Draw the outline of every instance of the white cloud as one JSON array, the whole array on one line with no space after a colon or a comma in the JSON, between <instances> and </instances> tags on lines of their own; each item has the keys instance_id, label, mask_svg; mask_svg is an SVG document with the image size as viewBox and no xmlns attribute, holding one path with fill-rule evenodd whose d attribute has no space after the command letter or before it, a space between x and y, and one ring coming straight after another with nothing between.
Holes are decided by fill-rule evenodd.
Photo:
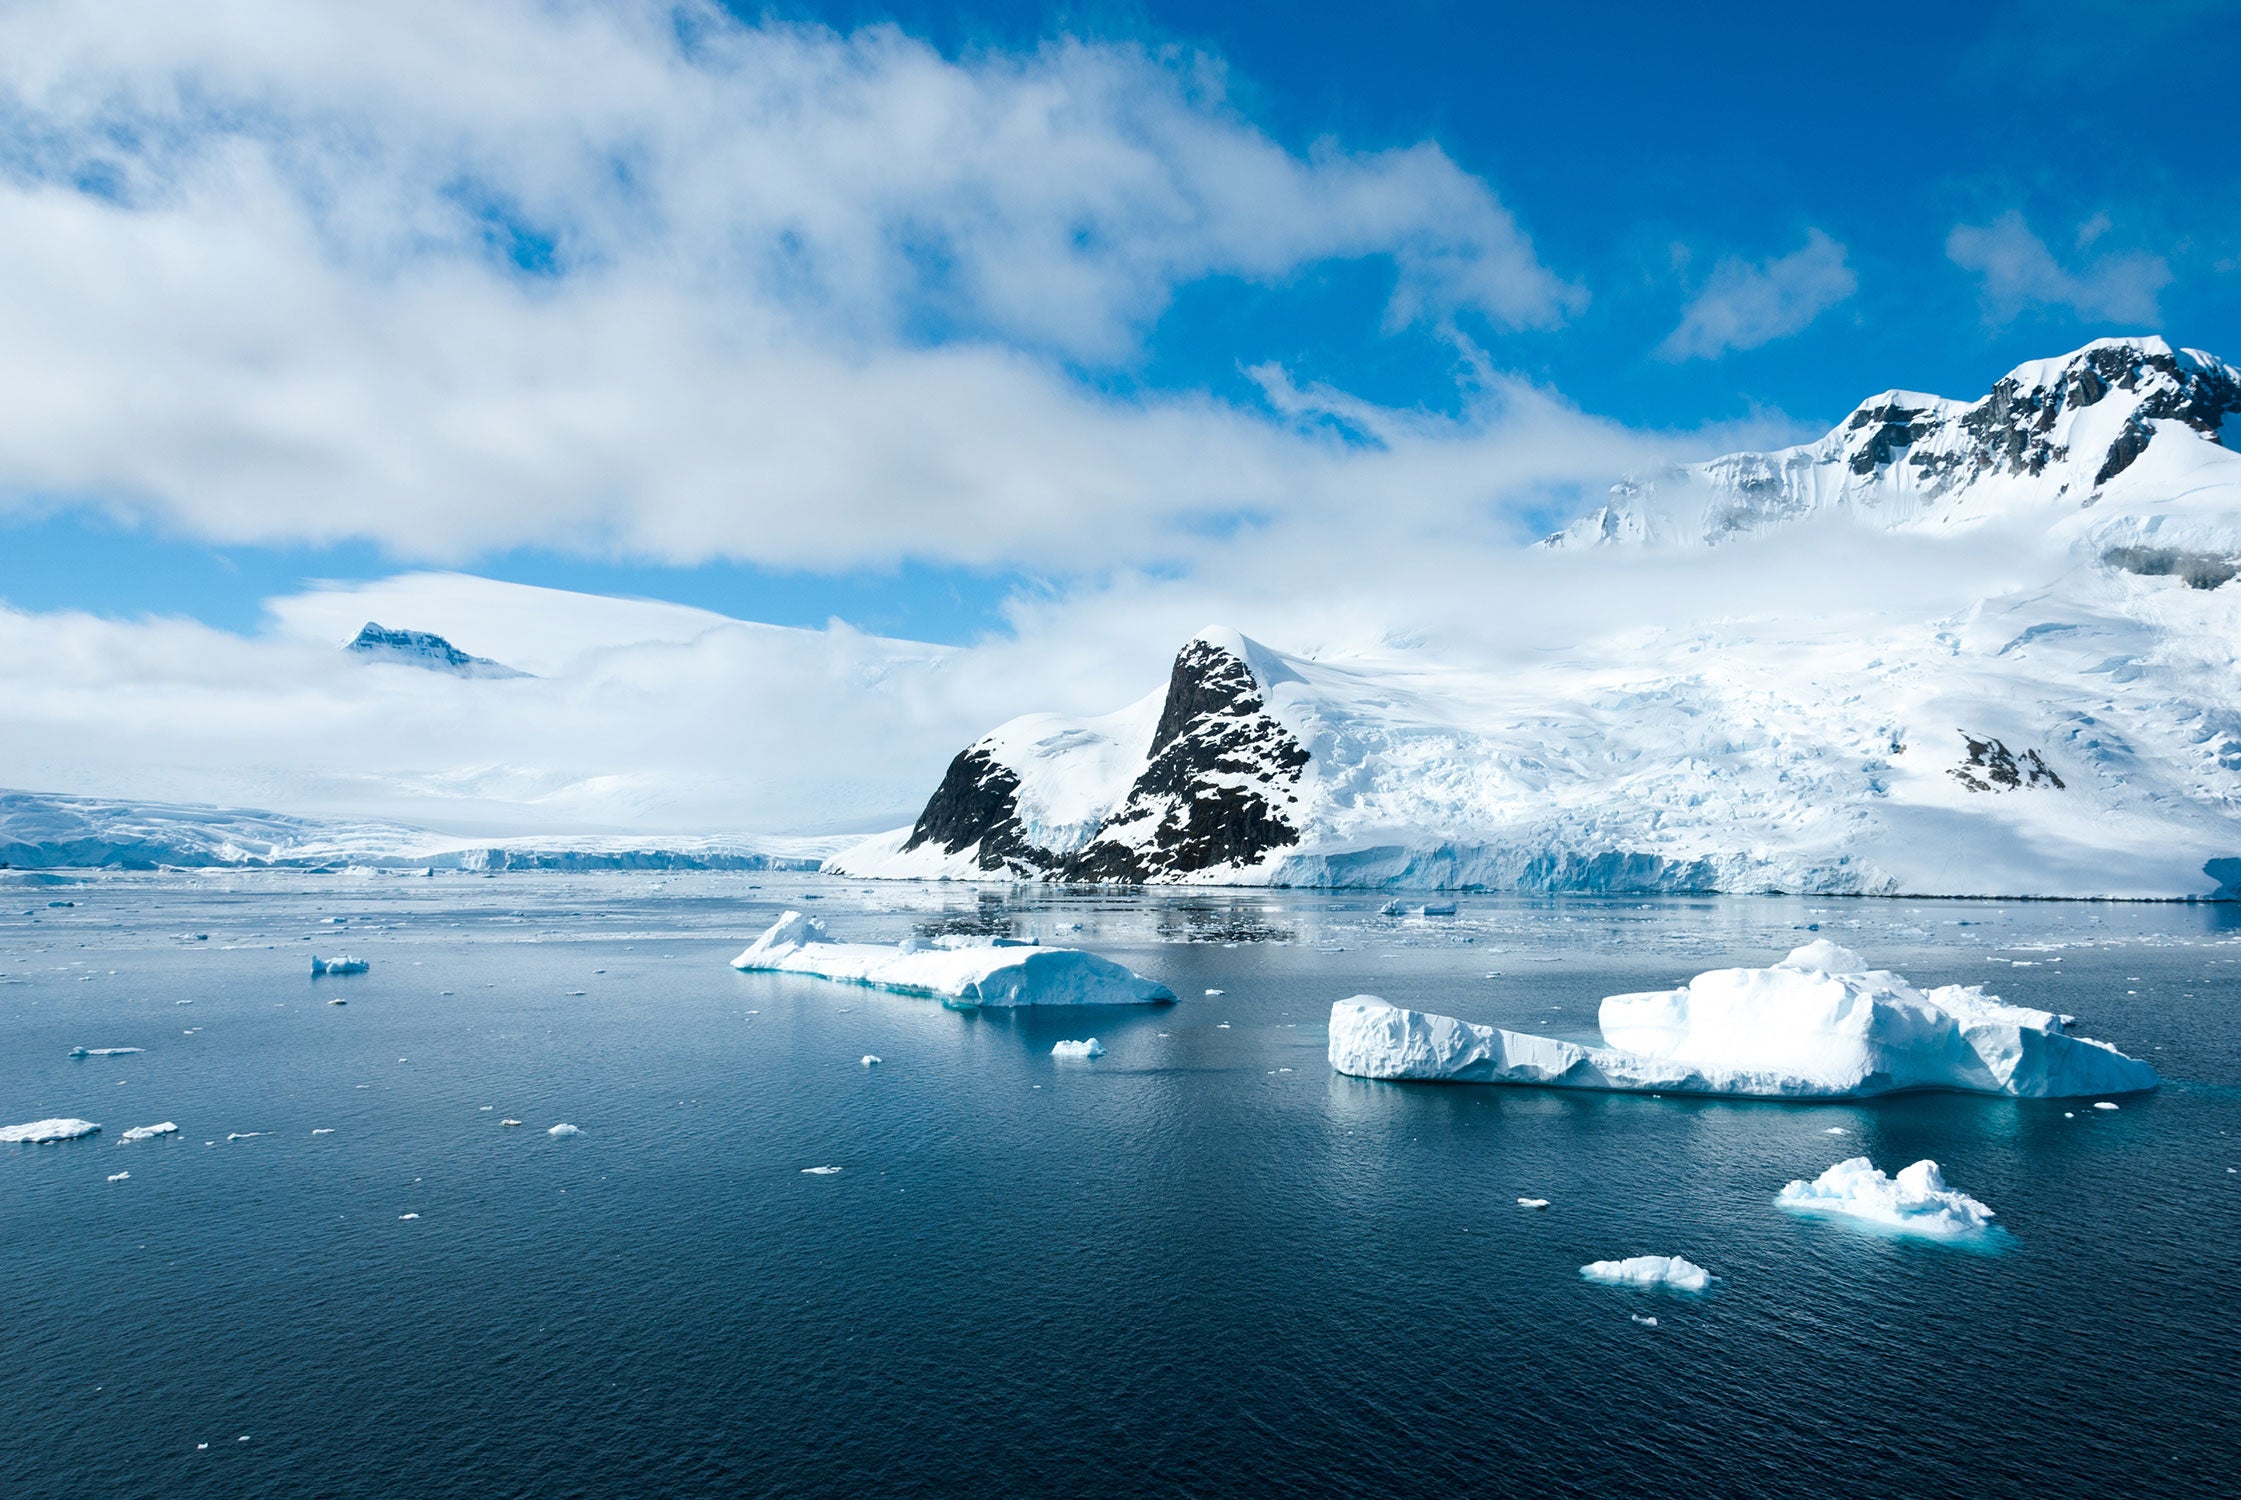
<instances>
[{"instance_id":1,"label":"white cloud","mask_svg":"<svg viewBox=\"0 0 2241 1500\"><path fill-rule=\"evenodd\" d=\"M1980 294L1987 318L2004 323L2035 307L2062 307L2081 320L2155 326L2160 322L2159 295L2173 278L2166 260L2153 254L2112 252L2080 261L2076 270L2063 266L2018 212L2009 211L1987 226L1956 225L1947 238L1947 255L1957 265L1980 276ZM2081 225L2076 238L2081 254L2103 237L2112 226L2098 214Z\"/></svg>"},{"instance_id":2,"label":"white cloud","mask_svg":"<svg viewBox=\"0 0 2241 1500\"><path fill-rule=\"evenodd\" d=\"M1661 356L1670 360L1714 358L1732 350L1750 349L1801 331L1825 310L1849 298L1857 288L1857 277L1847 263L1845 247L1817 228L1808 230L1804 247L1793 253L1757 264L1733 257L1719 261L1700 293L1686 306L1681 321L1658 349Z\"/></svg>"},{"instance_id":3,"label":"white cloud","mask_svg":"<svg viewBox=\"0 0 2241 1500\"><path fill-rule=\"evenodd\" d=\"M1379 256L1394 267L1389 323L1435 322L1469 311L1510 328L1555 325L1583 295L1547 269L1495 194L1430 144L1384 152L1286 151L1226 102L1220 68L1204 58L1074 42L951 60L887 27L852 33L735 21L703 3L419 0L379 7L312 0L121 1L118 5L22 4L0 18L0 327L0 507L73 498L224 542L372 540L405 557L456 560L515 544L557 545L683 562L722 557L825 568L919 558L1059 567L1169 560L1208 517L1356 504L1431 470L1469 470L1518 438L1469 421L1409 426L1402 446L1363 455L1330 436L1200 396L1113 398L1066 371L1127 361L1179 286L1214 275L1277 283L1322 260ZM1485 471L1424 504L1483 499Z\"/></svg>"}]
</instances>

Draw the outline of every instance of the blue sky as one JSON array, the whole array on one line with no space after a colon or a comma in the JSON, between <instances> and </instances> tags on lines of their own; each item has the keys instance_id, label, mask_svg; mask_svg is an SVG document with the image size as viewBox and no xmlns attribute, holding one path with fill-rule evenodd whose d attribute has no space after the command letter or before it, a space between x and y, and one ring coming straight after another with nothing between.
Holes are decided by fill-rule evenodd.
<instances>
[{"instance_id":1,"label":"blue sky","mask_svg":"<svg viewBox=\"0 0 2241 1500\"><path fill-rule=\"evenodd\" d=\"M0 371L26 430L0 451L0 597L18 609L177 613L248 630L267 594L434 562L524 582L678 599L746 617L957 641L998 625L1003 601L1114 568L1190 568L1193 536L1290 522L1293 502L1338 516L1406 494L1433 513L1525 535L1631 460L1810 433L1890 385L1974 396L2011 365L2118 332L2241 354L2241 186L2223 128L2241 7L2174 3L2054 3L1884 14L1819 7L1445 5L799 6L686 19L687 50L670 57L658 26L626 33L650 82L589 102L568 18L503 0L471 23L401 8L390 59L266 31L217 40L35 5L14 16L0 143L21 261L4 268L47 337ZM951 180L880 174L881 129L904 160L928 89L947 90L948 130L997 132L1025 100L1059 122ZM1118 142L1169 175L1107 202L1094 176ZM916 46L803 44L787 23L897 26ZM453 95L499 102L432 122L414 84L448 68ZM583 118L604 176L551 143ZM815 139L814 171L780 171L790 141ZM661 76L706 87L676 105Z\"/></svg>"}]
</instances>

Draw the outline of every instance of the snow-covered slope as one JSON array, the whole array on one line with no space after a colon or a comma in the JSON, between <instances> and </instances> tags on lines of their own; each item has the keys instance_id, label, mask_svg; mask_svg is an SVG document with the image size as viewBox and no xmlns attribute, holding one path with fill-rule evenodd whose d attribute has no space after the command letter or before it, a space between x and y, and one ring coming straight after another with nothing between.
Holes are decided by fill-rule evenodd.
<instances>
[{"instance_id":1,"label":"snow-covered slope","mask_svg":"<svg viewBox=\"0 0 2241 1500\"><path fill-rule=\"evenodd\" d=\"M1870 398L1826 436L1812 443L1769 453L1738 453L1627 480L1614 488L1610 502L1548 538L1544 545L1563 547L1617 543L1716 544L1823 512L1838 511L1876 527L1958 528L2020 511L2043 511L2049 520L2078 519L2107 549L2129 547L2201 551L2210 574L2231 578L2241 544L2234 488L2241 485L2241 459L2224 446L2241 428L2241 372L2202 350L2179 350L2152 338L2099 340L2067 356L2020 365L1974 403L1896 390ZM2184 572L2190 559L2138 558L2135 571Z\"/></svg>"},{"instance_id":2,"label":"snow-covered slope","mask_svg":"<svg viewBox=\"0 0 2241 1500\"><path fill-rule=\"evenodd\" d=\"M1638 561L1659 558L1661 586L1694 590L1670 614L1679 623L1444 661L1427 649L1293 656L1219 628L1179 652L1167 688L1104 720L1016 719L960 753L916 825L848 850L835 867L853 874L1603 891L1675 890L2163 898L2241 894L2241 584L2241 457L2222 444L2241 429L2241 384L2222 362L2148 341L2109 341L2014 373L1981 403L1882 397L1818 445L1697 465L1679 491L1642 486L1530 556L1552 583L1622 589ZM1863 608L1822 602L1879 570L1904 569ZM1720 579L1784 579L1723 611ZM1654 547L1576 545L1595 538Z\"/></svg>"},{"instance_id":3,"label":"snow-covered slope","mask_svg":"<svg viewBox=\"0 0 2241 1500\"><path fill-rule=\"evenodd\" d=\"M680 837L563 836L474 839L387 823L300 818L265 811L0 792L0 864L18 868L305 867L348 865L486 870L521 869L812 869L834 849L833 839L720 836Z\"/></svg>"}]
</instances>

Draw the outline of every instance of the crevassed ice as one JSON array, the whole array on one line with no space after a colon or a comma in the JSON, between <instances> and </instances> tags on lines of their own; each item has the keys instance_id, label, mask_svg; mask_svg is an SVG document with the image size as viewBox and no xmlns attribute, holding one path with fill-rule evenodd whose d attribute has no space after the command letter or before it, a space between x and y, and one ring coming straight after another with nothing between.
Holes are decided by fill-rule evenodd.
<instances>
[{"instance_id":1,"label":"crevassed ice","mask_svg":"<svg viewBox=\"0 0 2241 1500\"><path fill-rule=\"evenodd\" d=\"M820 920L790 910L732 962L737 970L797 973L967 1005L994 1006L1167 1003L1176 998L1170 988L1087 951L1006 942L967 946L935 946L911 939L894 946L833 941Z\"/></svg>"},{"instance_id":2,"label":"crevassed ice","mask_svg":"<svg viewBox=\"0 0 2241 1500\"><path fill-rule=\"evenodd\" d=\"M1335 1002L1328 1031L1331 1067L1353 1076L1803 1099L1858 1097L1914 1089L1936 1089L2037 1098L2136 1092L2157 1087L2155 1069L2100 1042L2070 1034L2068 1016L2008 1004L1972 985L1920 990L1889 971L1871 970L1857 954L1820 939L1770 967L1709 970L1680 989L1607 997L1598 1011L1604 1047L1592 1047L1392 1006L1372 995Z\"/></svg>"},{"instance_id":3,"label":"crevassed ice","mask_svg":"<svg viewBox=\"0 0 2241 1500\"><path fill-rule=\"evenodd\" d=\"M1984 1203L1947 1185L1938 1162L1923 1158L1892 1177L1875 1168L1865 1155L1838 1162L1811 1182L1793 1180L1776 1196L1778 1205L1795 1212L1856 1218L1899 1233L1941 1239L1981 1236L1994 1229L1995 1212Z\"/></svg>"}]
</instances>

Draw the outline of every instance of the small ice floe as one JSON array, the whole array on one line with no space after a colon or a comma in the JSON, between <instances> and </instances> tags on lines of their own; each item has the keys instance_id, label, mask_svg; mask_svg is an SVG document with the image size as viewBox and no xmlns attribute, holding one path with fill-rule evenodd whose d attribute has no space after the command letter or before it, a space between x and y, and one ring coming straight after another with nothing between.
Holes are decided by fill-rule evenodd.
<instances>
[{"instance_id":1,"label":"small ice floe","mask_svg":"<svg viewBox=\"0 0 2241 1500\"><path fill-rule=\"evenodd\" d=\"M409 1212L399 1216L400 1221L410 1221L419 1219L421 1216L416 1212ZM245 1437L242 1441L247 1441Z\"/></svg>"},{"instance_id":2,"label":"small ice floe","mask_svg":"<svg viewBox=\"0 0 2241 1500\"><path fill-rule=\"evenodd\" d=\"M1580 1267L1579 1274L1585 1279L1606 1284L1666 1288L1679 1291L1702 1292L1717 1278L1702 1267L1681 1257L1646 1255L1617 1260L1597 1261Z\"/></svg>"},{"instance_id":3,"label":"small ice floe","mask_svg":"<svg viewBox=\"0 0 2241 1500\"><path fill-rule=\"evenodd\" d=\"M144 1049L137 1047L124 1047L90 1048L79 1046L71 1049L69 1055L72 1059L80 1059L129 1055L141 1053Z\"/></svg>"},{"instance_id":4,"label":"small ice floe","mask_svg":"<svg viewBox=\"0 0 2241 1500\"><path fill-rule=\"evenodd\" d=\"M1886 1176L1865 1156L1837 1163L1812 1182L1792 1181L1776 1196L1778 1205L1793 1212L1850 1217L1899 1234L1949 1240L1984 1234L1993 1229L1994 1211L1982 1202L1948 1186L1936 1161L1924 1159L1904 1168L1894 1177Z\"/></svg>"},{"instance_id":5,"label":"small ice floe","mask_svg":"<svg viewBox=\"0 0 2241 1500\"><path fill-rule=\"evenodd\" d=\"M1226 993L1223 989L1217 988L1208 988L1204 990L1204 995L1208 997L1217 997L1222 996Z\"/></svg>"},{"instance_id":6,"label":"small ice floe","mask_svg":"<svg viewBox=\"0 0 2241 1500\"><path fill-rule=\"evenodd\" d=\"M325 1002L330 1006L343 1006L348 1004L347 1000L343 998L330 998Z\"/></svg>"},{"instance_id":7,"label":"small ice floe","mask_svg":"<svg viewBox=\"0 0 2241 1500\"><path fill-rule=\"evenodd\" d=\"M1638 1314L1630 1314L1631 1320L1645 1327L1657 1327L1659 1323L1658 1317L1652 1316L1646 1316Z\"/></svg>"},{"instance_id":8,"label":"small ice floe","mask_svg":"<svg viewBox=\"0 0 2241 1500\"><path fill-rule=\"evenodd\" d=\"M1544 1198L1528 1197L1518 1197L1515 1202L1522 1208L1535 1210L1544 1209L1550 1206L1550 1201Z\"/></svg>"},{"instance_id":9,"label":"small ice floe","mask_svg":"<svg viewBox=\"0 0 2241 1500\"><path fill-rule=\"evenodd\" d=\"M511 1118L505 1118L499 1122L502 1127L518 1127L522 1125L523 1121Z\"/></svg>"},{"instance_id":10,"label":"small ice floe","mask_svg":"<svg viewBox=\"0 0 2241 1500\"><path fill-rule=\"evenodd\" d=\"M0 1143L53 1143L98 1133L101 1128L98 1124L76 1118L53 1118L0 1128Z\"/></svg>"},{"instance_id":11,"label":"small ice floe","mask_svg":"<svg viewBox=\"0 0 2241 1500\"><path fill-rule=\"evenodd\" d=\"M1436 902L1422 905L1419 909L1419 914L1426 917L1441 916L1455 916L1458 912L1458 905L1454 902Z\"/></svg>"},{"instance_id":12,"label":"small ice floe","mask_svg":"<svg viewBox=\"0 0 2241 1500\"><path fill-rule=\"evenodd\" d=\"M1226 1022L1221 1023L1217 1023L1215 1029L1232 1029L1231 1024Z\"/></svg>"},{"instance_id":13,"label":"small ice floe","mask_svg":"<svg viewBox=\"0 0 2241 1500\"><path fill-rule=\"evenodd\" d=\"M264 1132L239 1132L227 1134L226 1138L229 1142L234 1141L260 1137Z\"/></svg>"},{"instance_id":14,"label":"small ice floe","mask_svg":"<svg viewBox=\"0 0 2241 1500\"><path fill-rule=\"evenodd\" d=\"M565 992L565 997L582 997L586 995L586 991L579 989Z\"/></svg>"},{"instance_id":15,"label":"small ice floe","mask_svg":"<svg viewBox=\"0 0 2241 1500\"><path fill-rule=\"evenodd\" d=\"M1831 1135L1844 1135L1848 1133L1846 1127L1835 1126L1825 1128L1823 1133Z\"/></svg>"},{"instance_id":16,"label":"small ice floe","mask_svg":"<svg viewBox=\"0 0 2241 1500\"><path fill-rule=\"evenodd\" d=\"M349 956L326 959L315 955L311 957L311 974L315 977L330 975L346 975L367 973L371 967L369 961Z\"/></svg>"},{"instance_id":17,"label":"small ice floe","mask_svg":"<svg viewBox=\"0 0 2241 1500\"><path fill-rule=\"evenodd\" d=\"M881 1064L883 1060L878 1055L866 1054L860 1060L862 1066L866 1068Z\"/></svg>"},{"instance_id":18,"label":"small ice floe","mask_svg":"<svg viewBox=\"0 0 2241 1500\"><path fill-rule=\"evenodd\" d=\"M1061 1040L1054 1045L1051 1051L1053 1057L1064 1059L1089 1060L1104 1055L1106 1050L1095 1037L1084 1040Z\"/></svg>"},{"instance_id":19,"label":"small ice floe","mask_svg":"<svg viewBox=\"0 0 2241 1500\"><path fill-rule=\"evenodd\" d=\"M2117 1111L2120 1106L2113 1102L2103 1101L2096 1101L2092 1107L2097 1110L2110 1111Z\"/></svg>"},{"instance_id":20,"label":"small ice floe","mask_svg":"<svg viewBox=\"0 0 2241 1500\"><path fill-rule=\"evenodd\" d=\"M840 1173L843 1169L836 1165L825 1165L801 1169L803 1175L834 1175Z\"/></svg>"},{"instance_id":21,"label":"small ice floe","mask_svg":"<svg viewBox=\"0 0 2241 1500\"><path fill-rule=\"evenodd\" d=\"M1399 916L1405 913L1405 905L1397 899L1392 899L1378 906L1377 913L1383 916Z\"/></svg>"},{"instance_id":22,"label":"small ice floe","mask_svg":"<svg viewBox=\"0 0 2241 1500\"><path fill-rule=\"evenodd\" d=\"M315 1128L310 1132L314 1137L335 1132L333 1127L323 1127L319 1128Z\"/></svg>"},{"instance_id":23,"label":"small ice floe","mask_svg":"<svg viewBox=\"0 0 2241 1500\"><path fill-rule=\"evenodd\" d=\"M164 1122L155 1125L129 1128L122 1132L118 1138L118 1144L122 1145L177 1133L178 1127L174 1122Z\"/></svg>"},{"instance_id":24,"label":"small ice floe","mask_svg":"<svg viewBox=\"0 0 2241 1500\"><path fill-rule=\"evenodd\" d=\"M559 1137L569 1137L576 1136L582 1133L579 1127L569 1123L563 1122L550 1128L547 1132L548 1136Z\"/></svg>"},{"instance_id":25,"label":"small ice floe","mask_svg":"<svg viewBox=\"0 0 2241 1500\"><path fill-rule=\"evenodd\" d=\"M129 1171L121 1171L114 1174L109 1174L107 1178L108 1182L113 1183L128 1180L130 1176Z\"/></svg>"}]
</instances>

